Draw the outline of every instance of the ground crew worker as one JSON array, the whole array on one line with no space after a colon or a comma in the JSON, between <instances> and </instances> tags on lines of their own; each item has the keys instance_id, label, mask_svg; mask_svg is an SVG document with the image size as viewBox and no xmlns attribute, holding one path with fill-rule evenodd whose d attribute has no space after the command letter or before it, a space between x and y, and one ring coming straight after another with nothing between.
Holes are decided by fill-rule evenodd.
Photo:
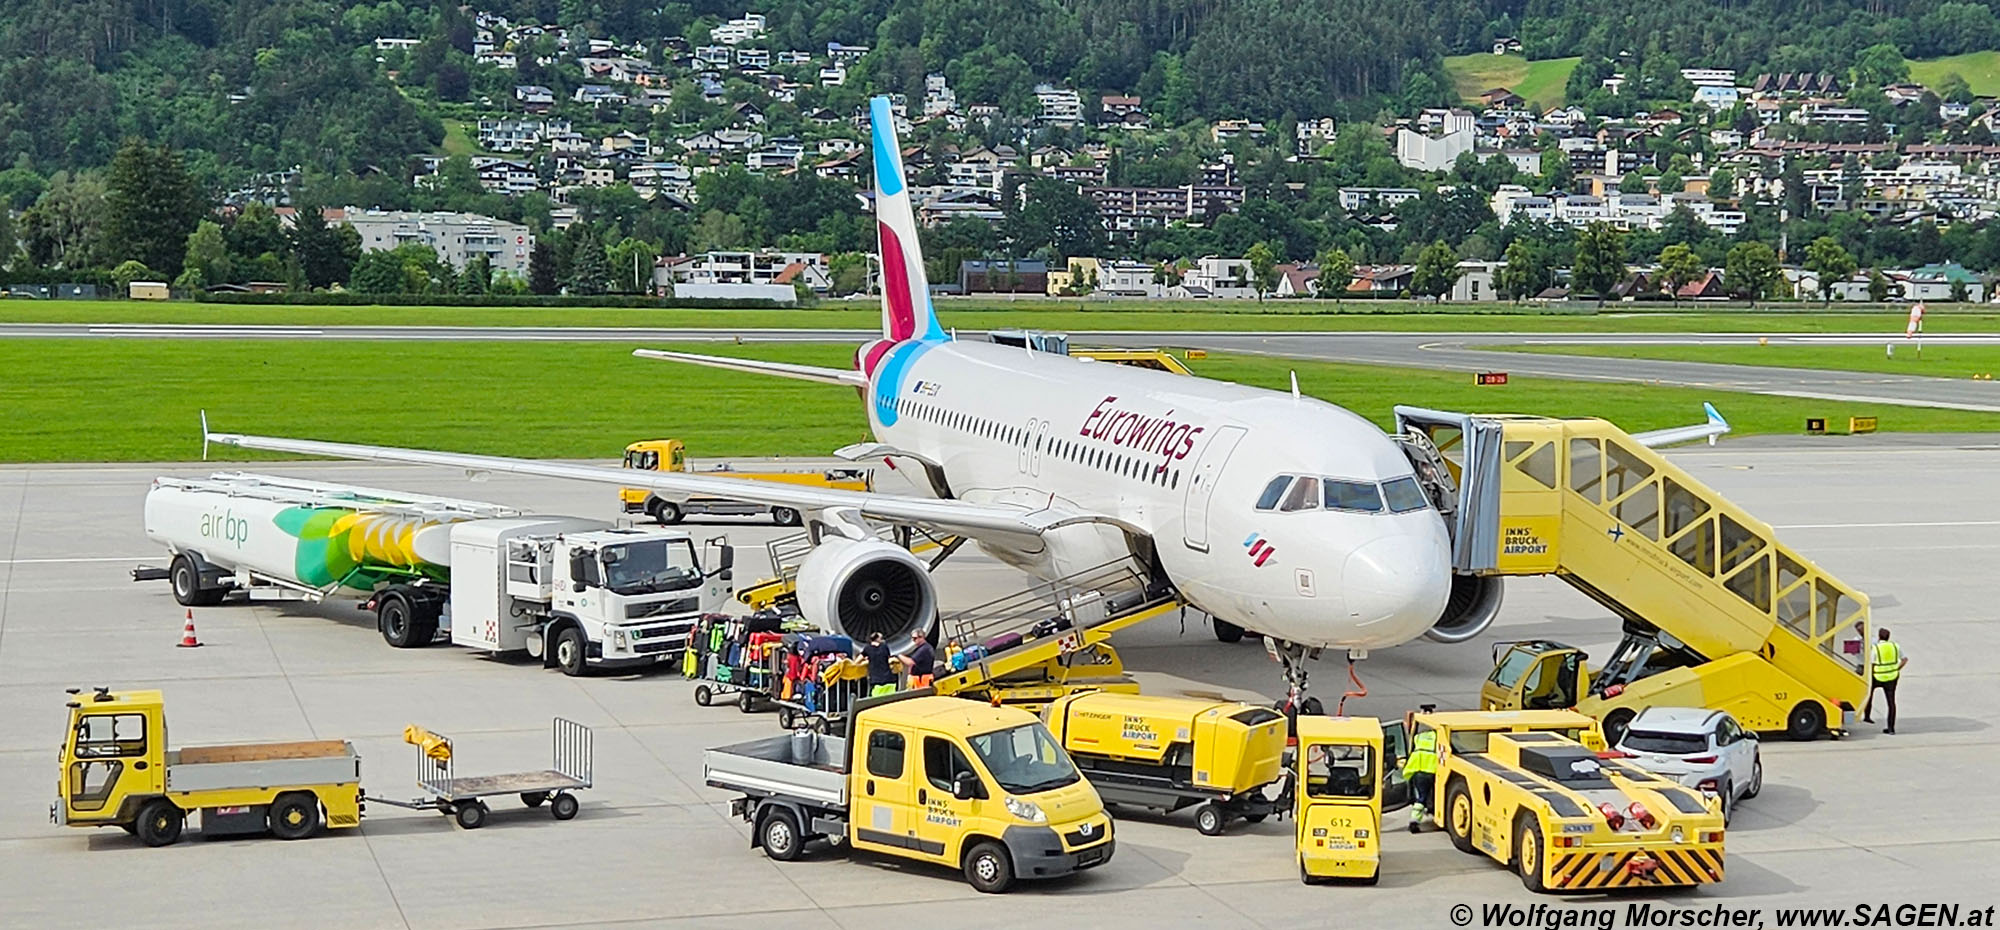
<instances>
[{"instance_id":1,"label":"ground crew worker","mask_svg":"<svg viewBox=\"0 0 2000 930\"><path fill-rule=\"evenodd\" d=\"M1864 706L1863 721L1872 723L1872 708L1875 691L1880 689L1885 695L1887 707L1885 734L1894 734L1897 714L1896 690L1902 669L1907 665L1907 658L1899 645L1891 640L1889 628L1878 628L1878 642L1872 646L1871 678L1872 683L1868 698Z\"/></svg>"},{"instance_id":2,"label":"ground crew worker","mask_svg":"<svg viewBox=\"0 0 2000 930\"><path fill-rule=\"evenodd\" d=\"M1435 775L1438 763L1437 746L1437 732L1433 729L1426 729L1417 733L1412 742L1412 751L1403 766L1402 771L1410 786L1412 801L1409 825L1409 833L1419 833L1422 821L1425 817L1427 807L1433 803Z\"/></svg>"},{"instance_id":3,"label":"ground crew worker","mask_svg":"<svg viewBox=\"0 0 2000 930\"><path fill-rule=\"evenodd\" d=\"M897 688L897 676L892 663L892 654L880 631L870 634L867 646L862 647L861 652L867 660L868 668L866 681L870 696L879 696L894 693Z\"/></svg>"},{"instance_id":4,"label":"ground crew worker","mask_svg":"<svg viewBox=\"0 0 2000 930\"><path fill-rule=\"evenodd\" d=\"M919 629L912 633L913 646L907 655L907 664L910 675L909 687L914 690L929 687L933 682L936 658L935 649L928 643L926 631Z\"/></svg>"}]
</instances>

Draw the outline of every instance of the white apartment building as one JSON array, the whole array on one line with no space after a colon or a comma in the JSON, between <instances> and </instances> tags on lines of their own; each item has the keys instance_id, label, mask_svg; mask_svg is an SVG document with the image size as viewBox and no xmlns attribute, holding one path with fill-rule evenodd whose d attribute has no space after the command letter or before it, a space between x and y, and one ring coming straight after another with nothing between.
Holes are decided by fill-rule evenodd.
<instances>
[{"instance_id":1,"label":"white apartment building","mask_svg":"<svg viewBox=\"0 0 2000 930\"><path fill-rule=\"evenodd\" d=\"M474 214L437 212L378 211L349 207L344 210L346 222L356 228L363 251L387 251L411 243L423 244L435 250L441 261L462 270L474 255L484 255L494 271L507 271L525 279L534 238L528 227Z\"/></svg>"}]
</instances>

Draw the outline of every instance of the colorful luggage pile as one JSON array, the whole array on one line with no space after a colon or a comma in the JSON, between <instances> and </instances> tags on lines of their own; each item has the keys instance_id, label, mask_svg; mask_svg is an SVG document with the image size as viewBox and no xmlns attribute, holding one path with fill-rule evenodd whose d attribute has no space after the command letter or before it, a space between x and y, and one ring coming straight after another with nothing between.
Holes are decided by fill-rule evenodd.
<instances>
[{"instance_id":1,"label":"colorful luggage pile","mask_svg":"<svg viewBox=\"0 0 2000 930\"><path fill-rule=\"evenodd\" d=\"M854 644L849 637L819 633L808 620L774 611L763 611L742 617L713 614L703 616L690 636L691 647L683 656L684 677L718 683L739 691L747 691L804 711L826 714L843 714L862 690L867 671L865 662L856 661Z\"/></svg>"}]
</instances>

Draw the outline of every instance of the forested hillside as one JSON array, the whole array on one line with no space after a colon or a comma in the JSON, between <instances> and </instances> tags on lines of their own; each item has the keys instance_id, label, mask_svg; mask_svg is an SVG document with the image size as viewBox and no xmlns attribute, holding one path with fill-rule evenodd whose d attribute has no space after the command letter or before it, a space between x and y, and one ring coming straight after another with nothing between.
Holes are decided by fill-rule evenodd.
<instances>
[{"instance_id":1,"label":"forested hillside","mask_svg":"<svg viewBox=\"0 0 2000 930\"><path fill-rule=\"evenodd\" d=\"M651 0L481 0L473 5L406 0L15 0L0 7L0 157L41 171L105 165L124 136L143 136L187 153L198 178L298 167L333 173L363 173L436 148L444 134L436 104L505 96L515 81L539 82L546 70L526 55L514 74L470 67L473 13L582 28L589 35L642 43L682 34L699 41L709 27L751 8L768 16L770 48L820 49L830 42L873 46L852 82L865 89L919 94L925 73L944 72L963 99L1019 109L1040 80L1063 82L1089 92L1138 94L1165 120L1373 115L1381 109L1450 102L1442 56L1485 50L1495 36L1520 36L1530 58L1583 56L1573 81L1584 91L1615 69L1662 75L1693 65L1781 71L1847 71L1863 48L1889 41L1914 59L1997 47L2000 27L1987 3L1914 0L1449 0L735 0L659 4ZM378 62L372 41L384 37L424 38L398 75Z\"/></svg>"}]
</instances>

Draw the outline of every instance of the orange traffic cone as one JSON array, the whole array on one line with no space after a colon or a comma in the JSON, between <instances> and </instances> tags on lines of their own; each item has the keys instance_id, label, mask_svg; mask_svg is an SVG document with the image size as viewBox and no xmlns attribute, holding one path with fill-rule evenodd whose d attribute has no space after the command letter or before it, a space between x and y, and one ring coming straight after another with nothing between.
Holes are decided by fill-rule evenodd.
<instances>
[{"instance_id":1,"label":"orange traffic cone","mask_svg":"<svg viewBox=\"0 0 2000 930\"><path fill-rule=\"evenodd\" d=\"M186 620L181 640L178 644L179 648L198 647L203 645L197 638L191 608L186 612Z\"/></svg>"}]
</instances>

